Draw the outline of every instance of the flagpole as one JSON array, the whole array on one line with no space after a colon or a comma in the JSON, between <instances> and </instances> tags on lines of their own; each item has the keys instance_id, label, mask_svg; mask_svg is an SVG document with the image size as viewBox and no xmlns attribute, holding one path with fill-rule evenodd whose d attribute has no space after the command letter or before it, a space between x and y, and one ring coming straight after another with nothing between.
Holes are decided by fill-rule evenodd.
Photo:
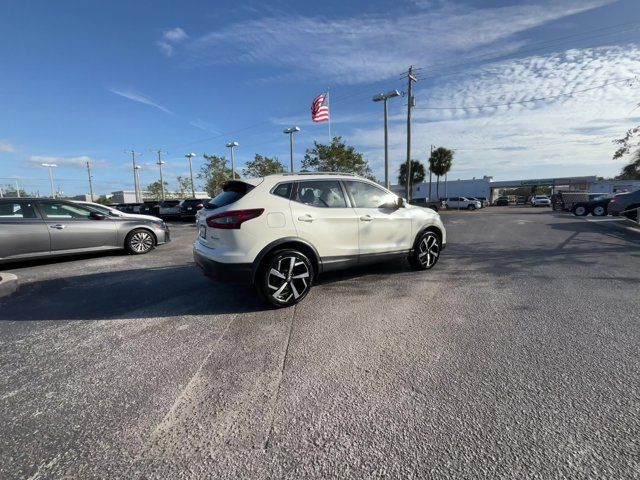
<instances>
[{"instance_id":1,"label":"flagpole","mask_svg":"<svg viewBox=\"0 0 640 480\"><path fill-rule=\"evenodd\" d=\"M329 145L333 144L332 143L331 128L331 116L332 114L330 101L329 88L327 88L327 97L328 101L327 103L329 107L328 129L329 135Z\"/></svg>"}]
</instances>

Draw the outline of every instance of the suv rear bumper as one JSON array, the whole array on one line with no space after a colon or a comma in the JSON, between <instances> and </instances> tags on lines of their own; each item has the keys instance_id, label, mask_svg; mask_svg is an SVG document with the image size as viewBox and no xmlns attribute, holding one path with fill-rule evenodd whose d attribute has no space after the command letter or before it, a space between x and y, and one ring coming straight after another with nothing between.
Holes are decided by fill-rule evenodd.
<instances>
[{"instance_id":1,"label":"suv rear bumper","mask_svg":"<svg viewBox=\"0 0 640 480\"><path fill-rule=\"evenodd\" d=\"M253 271L253 264L249 263L223 263L212 260L202 253L194 246L193 252L195 262L203 272L205 276L215 280L221 280L234 283L238 283L247 285L251 284Z\"/></svg>"}]
</instances>

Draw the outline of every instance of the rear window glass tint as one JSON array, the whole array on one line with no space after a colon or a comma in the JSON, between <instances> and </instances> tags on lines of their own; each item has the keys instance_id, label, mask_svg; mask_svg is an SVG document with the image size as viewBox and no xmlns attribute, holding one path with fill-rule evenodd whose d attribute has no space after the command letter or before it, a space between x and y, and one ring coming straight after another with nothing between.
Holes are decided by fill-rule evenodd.
<instances>
[{"instance_id":1,"label":"rear window glass tint","mask_svg":"<svg viewBox=\"0 0 640 480\"><path fill-rule=\"evenodd\" d=\"M279 196L283 198L288 199L290 198L292 186L293 184L290 182L286 183L282 183L278 185L273 189L272 193L277 196Z\"/></svg>"},{"instance_id":2,"label":"rear window glass tint","mask_svg":"<svg viewBox=\"0 0 640 480\"><path fill-rule=\"evenodd\" d=\"M238 181L230 181L225 184L221 193L209 201L206 206L207 209L215 209L234 203L243 197L254 188L254 186Z\"/></svg>"}]
</instances>

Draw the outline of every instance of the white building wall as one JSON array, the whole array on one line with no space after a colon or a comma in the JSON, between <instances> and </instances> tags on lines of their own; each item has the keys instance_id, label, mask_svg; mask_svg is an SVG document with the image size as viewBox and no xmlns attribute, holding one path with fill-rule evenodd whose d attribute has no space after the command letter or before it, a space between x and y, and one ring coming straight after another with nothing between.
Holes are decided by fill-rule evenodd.
<instances>
[{"instance_id":1,"label":"white building wall","mask_svg":"<svg viewBox=\"0 0 640 480\"><path fill-rule=\"evenodd\" d=\"M640 180L597 180L597 181L590 183L587 190L592 193L602 193L611 194L623 192L628 192L638 190L640 189Z\"/></svg>"}]
</instances>

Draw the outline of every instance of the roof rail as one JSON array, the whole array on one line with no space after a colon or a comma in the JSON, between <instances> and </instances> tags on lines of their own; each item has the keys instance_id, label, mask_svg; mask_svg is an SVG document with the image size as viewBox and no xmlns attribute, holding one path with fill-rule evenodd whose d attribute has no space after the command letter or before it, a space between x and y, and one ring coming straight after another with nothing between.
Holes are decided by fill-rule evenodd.
<instances>
[{"instance_id":1,"label":"roof rail","mask_svg":"<svg viewBox=\"0 0 640 480\"><path fill-rule=\"evenodd\" d=\"M274 175L292 176L290 175L329 175L327 176L335 175L361 177L357 173L351 172L292 172L294 173L288 172L277 174Z\"/></svg>"}]
</instances>

